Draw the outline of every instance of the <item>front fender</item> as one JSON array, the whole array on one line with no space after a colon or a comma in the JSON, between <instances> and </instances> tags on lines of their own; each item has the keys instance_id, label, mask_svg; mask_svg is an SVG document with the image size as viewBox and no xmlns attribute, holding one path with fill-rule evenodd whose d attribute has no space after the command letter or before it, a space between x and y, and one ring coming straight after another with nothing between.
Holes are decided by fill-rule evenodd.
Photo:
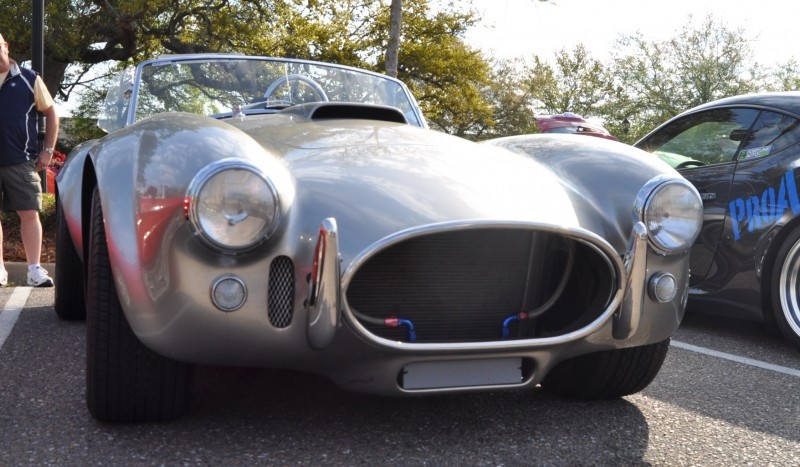
<instances>
[{"instance_id":1,"label":"front fender","mask_svg":"<svg viewBox=\"0 0 800 467\"><path fill-rule=\"evenodd\" d=\"M136 322L130 319L132 314L155 312L154 301L159 289L170 285L160 283L170 277L169 246L177 231L188 228L183 210L189 184L199 171L214 161L233 157L250 161L271 177L283 199L282 206L287 210L293 198L291 181L281 161L267 152L248 135L229 125L210 118L184 113L168 113L153 116L116 132L99 141L84 157L90 157L95 183L99 190L105 223L110 263L122 305L132 325ZM80 181L84 187L91 182L86 175ZM78 183L70 175L64 182ZM84 217L88 217L89 210L85 208Z\"/></svg>"},{"instance_id":2,"label":"front fender","mask_svg":"<svg viewBox=\"0 0 800 467\"><path fill-rule=\"evenodd\" d=\"M85 259L85 245L82 240L84 236L83 209L85 205L82 187L89 185L84 180L89 155L94 149L99 140L90 140L79 145L69 153L62 168L56 176L57 197L67 224L68 229L76 252L81 260Z\"/></svg>"}]
</instances>

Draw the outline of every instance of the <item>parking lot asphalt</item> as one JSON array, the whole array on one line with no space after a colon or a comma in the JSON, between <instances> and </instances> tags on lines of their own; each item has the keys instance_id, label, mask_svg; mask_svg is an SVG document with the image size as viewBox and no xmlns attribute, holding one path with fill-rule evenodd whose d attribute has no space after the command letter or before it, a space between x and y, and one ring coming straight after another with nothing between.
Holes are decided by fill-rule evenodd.
<instances>
[{"instance_id":1,"label":"parking lot asphalt","mask_svg":"<svg viewBox=\"0 0 800 467\"><path fill-rule=\"evenodd\" d=\"M85 322L58 320L53 309L54 288L8 287L0 293L0 465L373 465L676 466L800 465L800 353L779 336L773 335L757 324L690 312L676 333L663 368L652 384L637 394L609 401L575 401L556 398L541 390L498 391L411 398L388 398L345 392L322 377L277 369L197 367L191 409L186 416L173 422L136 424L103 424L92 419L85 406Z\"/></svg>"}]
</instances>

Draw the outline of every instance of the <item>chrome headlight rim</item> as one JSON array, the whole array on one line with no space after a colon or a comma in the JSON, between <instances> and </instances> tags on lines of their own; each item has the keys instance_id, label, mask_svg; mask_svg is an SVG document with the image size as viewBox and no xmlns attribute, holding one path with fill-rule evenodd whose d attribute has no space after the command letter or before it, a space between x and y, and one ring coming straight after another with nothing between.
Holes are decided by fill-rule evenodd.
<instances>
[{"instance_id":1,"label":"chrome headlight rim","mask_svg":"<svg viewBox=\"0 0 800 467\"><path fill-rule=\"evenodd\" d=\"M201 169L193 178L188 187L186 196L188 208L186 213L193 235L213 249L223 253L235 255L249 251L264 243L274 234L281 222L281 201L280 196L272 180L257 166L247 161L236 158L226 158L211 163ZM253 241L240 245L232 245L217 240L203 228L199 208L199 198L203 190L212 179L221 173L233 170L243 170L249 172L263 182L269 194L272 207L270 214L272 220L262 228Z\"/></svg>"},{"instance_id":2,"label":"chrome headlight rim","mask_svg":"<svg viewBox=\"0 0 800 467\"><path fill-rule=\"evenodd\" d=\"M642 188L637 196L634 209L634 222L639 221L643 222L647 228L648 243L656 252L662 255L671 255L680 254L689 250L699 235L703 222L703 203L697 190L688 180L665 175L660 175L648 181ZM694 222L693 232L682 239L682 243L675 245L668 244L661 240L660 233L657 229L652 228L652 219L648 219L648 213L654 202L663 191L676 186L685 189L688 195L692 197L697 207L697 218Z\"/></svg>"}]
</instances>

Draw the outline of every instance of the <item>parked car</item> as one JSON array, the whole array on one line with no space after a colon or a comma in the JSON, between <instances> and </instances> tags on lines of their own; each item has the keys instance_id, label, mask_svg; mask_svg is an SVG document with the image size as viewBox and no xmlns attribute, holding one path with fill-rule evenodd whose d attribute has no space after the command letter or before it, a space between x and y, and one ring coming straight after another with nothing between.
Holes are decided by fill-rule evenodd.
<instances>
[{"instance_id":1,"label":"parked car","mask_svg":"<svg viewBox=\"0 0 800 467\"><path fill-rule=\"evenodd\" d=\"M55 310L62 319L87 319L87 406L94 417L108 422L175 419L189 408L193 366L200 364L284 368L323 374L345 389L388 395L415 395L542 386L555 394L592 399L623 396L643 389L656 375L684 312L688 277L687 253L700 225L700 199L693 187L668 166L635 156L634 149L592 138L542 139L550 159L542 162L499 148L468 141L428 129L418 106L403 82L375 73L317 62L231 55L188 55L146 61L118 78L109 92L99 124L111 133L74 149L58 176L58 223ZM599 184L569 160L589 155Z\"/></svg>"},{"instance_id":2,"label":"parked car","mask_svg":"<svg viewBox=\"0 0 800 467\"><path fill-rule=\"evenodd\" d=\"M690 307L712 312L759 320L779 329L790 342L800 349L800 195L797 188L800 181L800 91L743 95L722 99L693 108L669 120L637 142L635 146L658 156L672 165L699 190L704 204L704 222L702 231L691 253L691 270Z\"/></svg>"},{"instance_id":3,"label":"parked car","mask_svg":"<svg viewBox=\"0 0 800 467\"><path fill-rule=\"evenodd\" d=\"M601 125L591 122L572 112L565 112L565 113L554 115L539 115L534 117L539 131L543 133L567 133L593 136L617 141L619 140Z\"/></svg>"}]
</instances>

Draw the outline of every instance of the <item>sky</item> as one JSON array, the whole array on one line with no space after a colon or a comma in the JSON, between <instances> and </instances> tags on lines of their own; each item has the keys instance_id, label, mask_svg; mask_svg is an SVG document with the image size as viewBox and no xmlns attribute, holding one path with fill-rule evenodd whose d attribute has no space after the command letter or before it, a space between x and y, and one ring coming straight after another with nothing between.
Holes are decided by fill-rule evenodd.
<instances>
[{"instance_id":1,"label":"sky","mask_svg":"<svg viewBox=\"0 0 800 467\"><path fill-rule=\"evenodd\" d=\"M709 15L732 31L742 28L752 47L754 61L764 66L773 67L792 58L800 62L800 46L797 37L800 3L795 0L769 0L751 1L707 0L552 0L548 3L531 0L472 0L481 15L481 24L468 33L466 42L502 58L522 57L527 59L535 55L550 61L561 48L570 53L579 43L584 44L595 59L602 61L609 57L615 41L621 36L641 32L647 40L666 40L677 36L692 15L692 23L698 25Z\"/></svg>"}]
</instances>

